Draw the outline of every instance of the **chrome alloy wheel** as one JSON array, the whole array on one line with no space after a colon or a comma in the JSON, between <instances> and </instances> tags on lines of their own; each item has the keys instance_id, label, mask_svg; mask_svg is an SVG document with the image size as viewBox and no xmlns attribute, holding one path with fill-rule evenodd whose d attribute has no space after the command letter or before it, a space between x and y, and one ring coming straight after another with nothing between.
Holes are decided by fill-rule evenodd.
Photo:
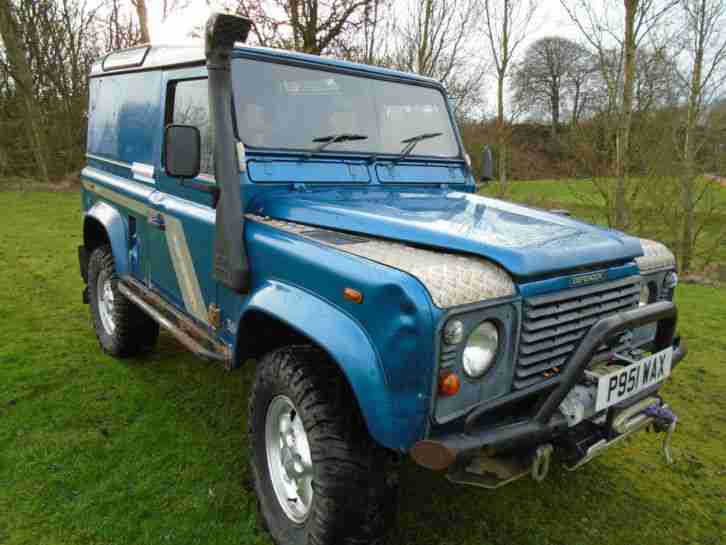
<instances>
[{"instance_id":1,"label":"chrome alloy wheel","mask_svg":"<svg viewBox=\"0 0 726 545\"><path fill-rule=\"evenodd\" d=\"M312 464L309 443L302 421L292 401L287 396L279 395L272 399L267 411L265 426L265 439L267 463L270 477L276 497L285 514L294 522L300 524L307 519L313 500L312 477Z\"/></svg>"},{"instance_id":2,"label":"chrome alloy wheel","mask_svg":"<svg viewBox=\"0 0 726 545\"><path fill-rule=\"evenodd\" d=\"M99 314L105 331L110 335L114 333L116 326L114 318L114 295L110 278L106 277L97 283L97 294ZM99 276L104 276L103 273Z\"/></svg>"}]
</instances>

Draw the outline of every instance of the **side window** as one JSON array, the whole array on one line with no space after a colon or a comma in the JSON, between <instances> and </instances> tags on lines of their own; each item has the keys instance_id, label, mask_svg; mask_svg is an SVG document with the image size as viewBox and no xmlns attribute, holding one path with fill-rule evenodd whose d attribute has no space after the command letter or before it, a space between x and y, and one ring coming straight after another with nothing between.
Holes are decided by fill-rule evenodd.
<instances>
[{"instance_id":1,"label":"side window","mask_svg":"<svg viewBox=\"0 0 726 545\"><path fill-rule=\"evenodd\" d=\"M172 112L167 121L171 123L196 126L199 130L201 135L201 173L214 176L214 133L210 116L208 98L208 83L206 79L177 81L174 86Z\"/></svg>"},{"instance_id":2,"label":"side window","mask_svg":"<svg viewBox=\"0 0 726 545\"><path fill-rule=\"evenodd\" d=\"M87 140L88 152L111 159L127 162L153 163L154 131L154 119L158 119L159 112L158 108L161 85L161 72L156 71L122 74L114 74L90 79L90 98Z\"/></svg>"}]
</instances>

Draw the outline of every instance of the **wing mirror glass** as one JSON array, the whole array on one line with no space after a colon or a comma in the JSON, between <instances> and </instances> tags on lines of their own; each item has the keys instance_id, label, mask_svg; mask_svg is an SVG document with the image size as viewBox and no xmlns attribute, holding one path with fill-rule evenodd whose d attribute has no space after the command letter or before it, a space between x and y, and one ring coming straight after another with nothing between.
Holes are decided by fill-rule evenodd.
<instances>
[{"instance_id":1,"label":"wing mirror glass","mask_svg":"<svg viewBox=\"0 0 726 545\"><path fill-rule=\"evenodd\" d=\"M199 129L195 126L176 124L170 124L165 128L164 148L166 172L170 176L186 179L196 178L200 172L201 140Z\"/></svg>"}]
</instances>

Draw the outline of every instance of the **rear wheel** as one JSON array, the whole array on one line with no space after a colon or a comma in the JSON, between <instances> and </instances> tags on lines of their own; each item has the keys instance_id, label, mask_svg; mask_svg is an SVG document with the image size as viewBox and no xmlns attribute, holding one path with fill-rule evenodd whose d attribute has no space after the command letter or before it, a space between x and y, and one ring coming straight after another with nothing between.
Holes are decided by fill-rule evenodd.
<instances>
[{"instance_id":1,"label":"rear wheel","mask_svg":"<svg viewBox=\"0 0 726 545\"><path fill-rule=\"evenodd\" d=\"M104 351L115 357L131 357L149 350L155 346L159 333L159 325L119 292L117 285L118 279L110 246L104 245L93 250L89 259L88 272L88 288L90 308L98 340Z\"/></svg>"},{"instance_id":2,"label":"rear wheel","mask_svg":"<svg viewBox=\"0 0 726 545\"><path fill-rule=\"evenodd\" d=\"M251 446L251 471L258 498L261 517L276 543L280 545L302 544L331 545L382 543L387 510L391 511L395 491L386 481L387 452L373 441L368 433L349 387L336 366L319 350L310 346L293 346L271 352L259 363L249 406L249 435Z\"/></svg>"}]
</instances>

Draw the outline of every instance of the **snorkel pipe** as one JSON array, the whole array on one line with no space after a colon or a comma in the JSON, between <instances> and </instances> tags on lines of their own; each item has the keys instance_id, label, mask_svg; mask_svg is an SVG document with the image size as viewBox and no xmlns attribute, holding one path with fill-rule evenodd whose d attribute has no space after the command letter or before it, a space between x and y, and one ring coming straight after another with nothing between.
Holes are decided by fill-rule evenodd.
<instances>
[{"instance_id":1,"label":"snorkel pipe","mask_svg":"<svg viewBox=\"0 0 726 545\"><path fill-rule=\"evenodd\" d=\"M242 211L240 180L240 165L237 155L237 139L234 133L232 115L232 90L230 57L235 41L246 41L251 25L249 19L230 14L214 13L207 20L205 30L205 54L208 73L208 81L210 112L215 134L214 162L216 183L219 189L219 198L216 210L213 275L217 281L237 293L248 293L250 288L250 266L244 246L244 217Z\"/></svg>"}]
</instances>

